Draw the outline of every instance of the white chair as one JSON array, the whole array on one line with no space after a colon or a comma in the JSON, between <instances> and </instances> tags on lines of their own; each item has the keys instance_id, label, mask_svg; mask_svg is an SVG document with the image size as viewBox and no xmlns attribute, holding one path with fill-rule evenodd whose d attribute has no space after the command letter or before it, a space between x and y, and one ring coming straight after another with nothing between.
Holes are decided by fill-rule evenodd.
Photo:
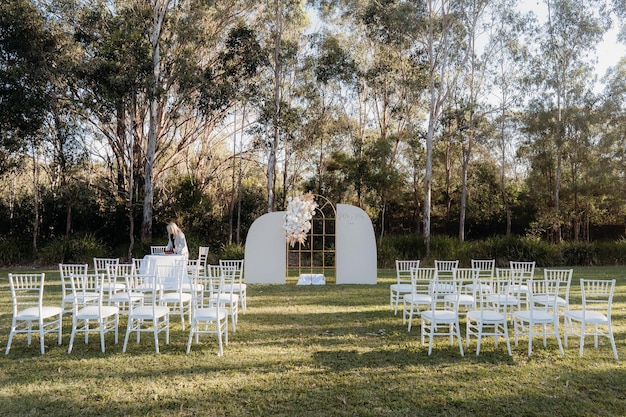
<instances>
[{"instance_id":1,"label":"white chair","mask_svg":"<svg viewBox=\"0 0 626 417\"><path fill-rule=\"evenodd\" d=\"M199 335L204 334L216 334L219 348L218 356L223 356L223 346L228 344L228 310L218 303L218 295L222 292L224 281L220 268L217 267L209 274L204 273L191 276L191 287L199 290L192 292L192 317L190 325L190 331L187 348L187 354L189 354L194 336L196 344L199 343Z\"/></svg>"},{"instance_id":2,"label":"white chair","mask_svg":"<svg viewBox=\"0 0 626 417\"><path fill-rule=\"evenodd\" d=\"M459 311L463 308L465 312L476 308L476 301L478 282L478 270L473 268L458 268L453 270L459 287L458 287L461 292L459 295L448 294L444 297L444 301L457 302ZM468 290L468 286L472 291Z\"/></svg>"},{"instance_id":3,"label":"white chair","mask_svg":"<svg viewBox=\"0 0 626 417\"><path fill-rule=\"evenodd\" d=\"M431 303L428 309L421 312L421 344L424 345L425 336L429 336L429 347L428 354L432 354L433 340L434 336L445 336L449 337L451 346L455 335L458 340L461 356L463 356L463 343L461 337L458 310L458 297L460 294L460 288L454 276L449 277L444 275L440 277L436 273L431 289ZM444 297L454 295L456 301L450 300L444 303Z\"/></svg>"},{"instance_id":4,"label":"white chair","mask_svg":"<svg viewBox=\"0 0 626 417\"><path fill-rule=\"evenodd\" d=\"M511 284L510 289L512 292L520 297L520 302L523 301L528 305L528 281L534 279L535 261L510 261L511 277Z\"/></svg>"},{"instance_id":5,"label":"white chair","mask_svg":"<svg viewBox=\"0 0 626 417\"><path fill-rule=\"evenodd\" d=\"M8 355L11 347L14 335L19 334L27 334L27 345L31 344L33 334L39 334L41 355L45 353L45 347L44 338L46 334L57 332L59 346L62 342L62 322L63 308L58 306L47 306L43 304L45 273L33 274L16 274L8 273L12 302L12 318L11 327L5 354Z\"/></svg>"},{"instance_id":6,"label":"white chair","mask_svg":"<svg viewBox=\"0 0 626 417\"><path fill-rule=\"evenodd\" d=\"M594 337L594 346L598 348L598 341L599 337L605 337L609 338L615 359L619 360L613 333L611 312L616 280L595 280L581 279L580 282L582 297L582 309L566 309L565 316L564 343L566 348L568 345L568 336L578 337L580 341L579 355L583 357L584 343L586 337Z\"/></svg>"},{"instance_id":7,"label":"white chair","mask_svg":"<svg viewBox=\"0 0 626 417\"><path fill-rule=\"evenodd\" d=\"M186 285L189 290L189 284L187 280L186 267L186 263L180 263L176 265L161 265L157 266L156 277L168 277L168 280L176 281L176 287L171 289L165 288L158 300L160 305L170 306L170 310L180 313L182 330L185 330L185 313L191 318L191 311L192 293L184 291Z\"/></svg>"},{"instance_id":8,"label":"white chair","mask_svg":"<svg viewBox=\"0 0 626 417\"><path fill-rule=\"evenodd\" d=\"M109 265L115 265L119 264L119 258L107 258L93 257L94 269L95 274L107 274Z\"/></svg>"},{"instance_id":9,"label":"white chair","mask_svg":"<svg viewBox=\"0 0 626 417\"><path fill-rule=\"evenodd\" d=\"M144 305L134 308L129 312L127 329L123 348L123 352L126 352L129 337L132 332L136 332L137 342L140 343L140 334L143 332L149 332L153 334L155 345L156 353L159 353L159 334L165 332L165 343L169 344L169 319L170 311L169 307L157 304L158 296L162 289L162 285L155 275L145 274L137 274L138 279L147 278L139 284L145 294ZM148 284L150 287L149 292L147 288Z\"/></svg>"},{"instance_id":10,"label":"white chair","mask_svg":"<svg viewBox=\"0 0 626 417\"><path fill-rule=\"evenodd\" d=\"M471 267L478 270L479 278L487 278L489 279L495 277L495 259L471 259Z\"/></svg>"},{"instance_id":11,"label":"white chair","mask_svg":"<svg viewBox=\"0 0 626 417\"><path fill-rule=\"evenodd\" d=\"M88 264L59 264L59 269L62 286L62 302L61 306L63 309L64 313L71 313L74 302L70 277L70 274L77 275L83 275L88 273ZM93 301L97 300L97 295L94 294L91 298Z\"/></svg>"},{"instance_id":12,"label":"white chair","mask_svg":"<svg viewBox=\"0 0 626 417\"><path fill-rule=\"evenodd\" d=\"M531 356L533 339L536 336L542 336L544 348L547 346L547 336L554 336L557 341L561 355L564 356L564 352L560 337L559 326L559 319L558 310L556 304L560 282L559 280L533 279L527 282L528 286L528 300L526 309L519 310L513 313L514 331L515 344L517 347L519 337L523 336L528 338L528 356ZM544 301L544 303L534 303L534 297L538 297ZM553 300L549 303L545 303L545 300Z\"/></svg>"},{"instance_id":13,"label":"white chair","mask_svg":"<svg viewBox=\"0 0 626 417\"><path fill-rule=\"evenodd\" d=\"M494 278L495 274L495 260L471 259L471 268L475 270L478 277L477 285L481 285L484 280L490 281ZM473 282L465 285L466 293L473 294L477 292L478 288L475 288L475 284ZM486 285L487 290L491 285Z\"/></svg>"},{"instance_id":14,"label":"white chair","mask_svg":"<svg viewBox=\"0 0 626 417\"><path fill-rule=\"evenodd\" d=\"M103 300L105 279L106 274L85 274L75 275L71 274L70 278L74 300L73 309L72 330L68 349L68 353L72 352L75 337L77 333L84 333L85 337L85 344L88 344L89 333L98 332L100 336L101 351L105 353L105 334L113 332L115 336L115 343L118 344L119 308L115 306L104 305ZM94 303L90 301L90 295L97 292L98 296L98 300Z\"/></svg>"},{"instance_id":15,"label":"white chair","mask_svg":"<svg viewBox=\"0 0 626 417\"><path fill-rule=\"evenodd\" d=\"M195 260L189 260L188 267L189 275L193 275L193 269L196 268L198 269L198 274L204 274L207 262L209 251L209 247L205 246L200 246L198 249L198 258Z\"/></svg>"},{"instance_id":16,"label":"white chair","mask_svg":"<svg viewBox=\"0 0 626 417\"><path fill-rule=\"evenodd\" d=\"M544 271L544 279L556 280L560 280L559 292L562 293L557 295L556 305L559 311L559 315L563 315L569 307L569 294L571 282L573 274L573 269L550 269L546 268ZM546 300L543 300L539 295L534 298L535 303L545 303ZM551 303L551 300L547 300L547 303Z\"/></svg>"},{"instance_id":17,"label":"white chair","mask_svg":"<svg viewBox=\"0 0 626 417\"><path fill-rule=\"evenodd\" d=\"M118 273L116 266L119 265L119 258L105 258L93 257L94 271L96 274L100 274L106 277L107 279L102 281L102 285L104 286L104 291L103 293L106 297L110 297L114 293L125 289L125 283L117 281Z\"/></svg>"},{"instance_id":18,"label":"white chair","mask_svg":"<svg viewBox=\"0 0 626 417\"><path fill-rule=\"evenodd\" d=\"M233 293L238 295L241 308L242 314L246 314L247 304L247 285L243 282L244 272L244 262L243 258L238 260L219 260L219 265L223 267L234 268L234 272L233 283L231 284L226 280L223 292L228 293L230 289L229 285L233 285L232 290Z\"/></svg>"},{"instance_id":19,"label":"white chair","mask_svg":"<svg viewBox=\"0 0 626 417\"><path fill-rule=\"evenodd\" d=\"M398 307L399 301L405 294L409 294L412 292L411 275L411 268L419 268L419 260L396 260L396 283L391 285L390 286L390 307L396 316Z\"/></svg>"},{"instance_id":20,"label":"white chair","mask_svg":"<svg viewBox=\"0 0 626 417\"><path fill-rule=\"evenodd\" d=\"M515 311L519 310L521 306L519 294L515 293L511 288L511 274L512 270L509 268L496 268L496 274L491 284L490 293L484 295L486 301L495 307L507 317L510 322L512 322L512 316Z\"/></svg>"},{"instance_id":21,"label":"white chair","mask_svg":"<svg viewBox=\"0 0 626 417\"><path fill-rule=\"evenodd\" d=\"M152 255L159 254L164 254L167 246L150 246L151 252Z\"/></svg>"},{"instance_id":22,"label":"white chair","mask_svg":"<svg viewBox=\"0 0 626 417\"><path fill-rule=\"evenodd\" d=\"M236 267L232 266L222 265L218 266L214 265L207 265L207 275L217 280L221 275L224 281L223 288L217 298L217 302L226 308L230 316L230 321L233 333L236 332L236 328L238 321L238 314L240 297L235 291Z\"/></svg>"},{"instance_id":23,"label":"white chair","mask_svg":"<svg viewBox=\"0 0 626 417\"><path fill-rule=\"evenodd\" d=\"M474 335L477 339L477 343L476 356L480 354L482 338L486 336L493 336L495 340L495 346L497 347L500 338L504 338L507 346L508 354L512 356L508 328L508 323L506 312L501 310L502 300L499 298L497 303L491 303L488 298L497 294L499 282L493 276L490 280L484 279L480 279L477 274L476 280L481 282L476 282L475 287L477 288L476 297L476 308L467 312L466 335L466 345L469 349L470 339ZM508 290L503 288L501 294L505 297L509 297Z\"/></svg>"},{"instance_id":24,"label":"white chair","mask_svg":"<svg viewBox=\"0 0 626 417\"><path fill-rule=\"evenodd\" d=\"M445 276L452 276L455 270L459 268L459 261L457 260L448 261L448 260L444 261L440 260L434 260L434 266L437 274L442 278Z\"/></svg>"},{"instance_id":25,"label":"white chair","mask_svg":"<svg viewBox=\"0 0 626 417\"><path fill-rule=\"evenodd\" d=\"M411 332L413 317L415 315L419 315L421 306L427 307L431 305L432 300L431 293L431 287L435 274L435 268L411 268L410 270L412 287L411 293L403 295L403 325L408 321L408 331Z\"/></svg>"},{"instance_id":26,"label":"white chair","mask_svg":"<svg viewBox=\"0 0 626 417\"><path fill-rule=\"evenodd\" d=\"M125 285L123 290L114 293L109 296L108 301L109 305L114 305L118 307L121 314L129 314L132 309L143 305L143 301L145 294L144 292L139 290L142 284L139 280L139 276L135 269L135 265L131 263L132 264L119 264L110 268L111 269L115 269L116 281L123 277Z\"/></svg>"}]
</instances>

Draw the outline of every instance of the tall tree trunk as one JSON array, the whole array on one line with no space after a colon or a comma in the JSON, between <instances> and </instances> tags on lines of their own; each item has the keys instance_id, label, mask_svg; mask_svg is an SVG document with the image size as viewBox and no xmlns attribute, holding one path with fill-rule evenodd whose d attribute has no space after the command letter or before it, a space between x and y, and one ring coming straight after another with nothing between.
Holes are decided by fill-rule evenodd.
<instances>
[{"instance_id":1,"label":"tall tree trunk","mask_svg":"<svg viewBox=\"0 0 626 417\"><path fill-rule=\"evenodd\" d=\"M280 51L282 36L282 19L281 0L276 0L276 23L274 53L274 102L273 139L271 143L268 163L267 182L267 187L268 197L267 208L268 212L274 212L276 203L275 200L275 185L276 163L276 155L279 143L280 125L280 110L281 93L280 88L281 78Z\"/></svg>"},{"instance_id":2,"label":"tall tree trunk","mask_svg":"<svg viewBox=\"0 0 626 417\"><path fill-rule=\"evenodd\" d=\"M153 181L155 156L157 138L159 134L159 83L161 78L160 67L161 69L160 50L159 43L166 14L170 0L153 0L153 30L150 39L153 54L152 65L153 78L151 89L149 123L148 140L145 165L144 192L142 232L142 242L146 243L151 239L152 235L153 201L154 197Z\"/></svg>"},{"instance_id":3,"label":"tall tree trunk","mask_svg":"<svg viewBox=\"0 0 626 417\"><path fill-rule=\"evenodd\" d=\"M39 213L39 207L40 203L39 194L39 174L38 151L37 146L34 139L32 143L33 149L32 148L33 174L33 229L32 244L34 253L37 253L38 247L38 237L40 220Z\"/></svg>"}]
</instances>

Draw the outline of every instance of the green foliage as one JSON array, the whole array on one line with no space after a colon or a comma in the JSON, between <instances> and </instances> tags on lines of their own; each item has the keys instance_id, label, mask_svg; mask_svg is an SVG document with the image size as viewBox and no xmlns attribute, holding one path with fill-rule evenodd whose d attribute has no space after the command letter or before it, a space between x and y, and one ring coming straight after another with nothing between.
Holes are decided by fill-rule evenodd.
<instances>
[{"instance_id":1,"label":"green foliage","mask_svg":"<svg viewBox=\"0 0 626 417\"><path fill-rule=\"evenodd\" d=\"M109 256L109 250L105 245L92 234L78 234L60 237L53 240L42 249L40 258L43 263L49 265L53 265L59 263L92 263L94 257L104 257Z\"/></svg>"},{"instance_id":2,"label":"green foliage","mask_svg":"<svg viewBox=\"0 0 626 417\"><path fill-rule=\"evenodd\" d=\"M565 242L560 245L564 264L567 265L585 265L590 266L598 264L598 253L597 255L598 245L590 242L582 242Z\"/></svg>"},{"instance_id":3,"label":"green foliage","mask_svg":"<svg viewBox=\"0 0 626 417\"><path fill-rule=\"evenodd\" d=\"M0 265L4 266L8 266L17 264L23 260L23 256L20 243L17 239L9 239L5 237L0 237Z\"/></svg>"},{"instance_id":4,"label":"green foliage","mask_svg":"<svg viewBox=\"0 0 626 417\"><path fill-rule=\"evenodd\" d=\"M244 246L235 244L229 244L220 248L219 254L219 259L243 259L244 257L245 250Z\"/></svg>"}]
</instances>

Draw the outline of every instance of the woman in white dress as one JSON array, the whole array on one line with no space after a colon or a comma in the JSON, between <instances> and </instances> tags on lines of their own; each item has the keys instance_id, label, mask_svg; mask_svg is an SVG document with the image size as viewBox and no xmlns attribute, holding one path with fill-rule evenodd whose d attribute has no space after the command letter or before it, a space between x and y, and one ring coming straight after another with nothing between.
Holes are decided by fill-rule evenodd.
<instances>
[{"instance_id":1,"label":"woman in white dress","mask_svg":"<svg viewBox=\"0 0 626 417\"><path fill-rule=\"evenodd\" d=\"M167 231L169 238L169 240L165 250L167 252L173 253L187 257L189 253L184 233L181 230L176 224L172 222L167 225Z\"/></svg>"}]
</instances>

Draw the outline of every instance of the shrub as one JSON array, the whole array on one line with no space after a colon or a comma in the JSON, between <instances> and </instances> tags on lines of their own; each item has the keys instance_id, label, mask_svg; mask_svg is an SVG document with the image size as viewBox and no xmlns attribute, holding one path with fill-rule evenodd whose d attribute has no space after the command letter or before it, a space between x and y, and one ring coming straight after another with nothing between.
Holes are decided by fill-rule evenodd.
<instances>
[{"instance_id":1,"label":"shrub","mask_svg":"<svg viewBox=\"0 0 626 417\"><path fill-rule=\"evenodd\" d=\"M218 255L220 259L243 259L245 254L245 249L243 245L232 244L228 244L223 246L220 250Z\"/></svg>"},{"instance_id":2,"label":"shrub","mask_svg":"<svg viewBox=\"0 0 626 417\"><path fill-rule=\"evenodd\" d=\"M40 256L42 263L49 265L60 263L91 263L94 257L105 257L109 256L109 251L107 247L92 234L76 234L60 237L55 239L46 245L42 250Z\"/></svg>"},{"instance_id":3,"label":"shrub","mask_svg":"<svg viewBox=\"0 0 626 417\"><path fill-rule=\"evenodd\" d=\"M0 237L0 265L4 266L8 266L20 263L22 260L22 242L16 239L9 239L4 237Z\"/></svg>"}]
</instances>

